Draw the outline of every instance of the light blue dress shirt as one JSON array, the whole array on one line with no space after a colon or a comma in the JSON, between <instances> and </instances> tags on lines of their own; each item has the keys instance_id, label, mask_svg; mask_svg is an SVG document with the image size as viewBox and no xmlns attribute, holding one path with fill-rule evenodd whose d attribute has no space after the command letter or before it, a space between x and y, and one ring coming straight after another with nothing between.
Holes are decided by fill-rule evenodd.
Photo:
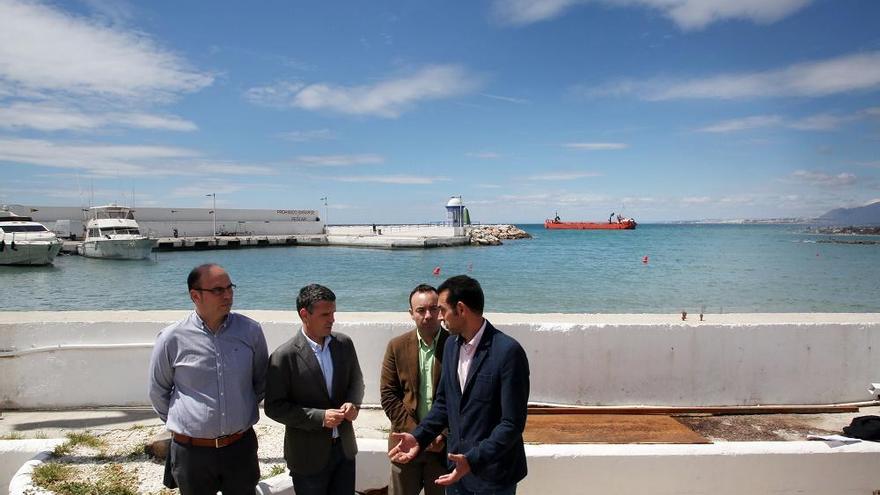
<instances>
[{"instance_id":1,"label":"light blue dress shirt","mask_svg":"<svg viewBox=\"0 0 880 495\"><path fill-rule=\"evenodd\" d=\"M256 321L236 313L230 313L215 335L197 314L193 312L187 318L167 327L160 332L153 350L150 363L149 396L154 409L170 431L198 438L215 438L243 431L255 424L259 419L258 404L264 397L268 357L267 345L261 326Z\"/></svg>"},{"instance_id":2,"label":"light blue dress shirt","mask_svg":"<svg viewBox=\"0 0 880 495\"><path fill-rule=\"evenodd\" d=\"M312 350L322 371L329 396L332 398L333 394L333 388L332 388L334 368L333 367L332 358L329 346L331 339L329 335L324 338L323 345L319 345L306 335L304 329L300 329ZM337 428L334 427L332 436L337 439L339 435Z\"/></svg>"}]
</instances>

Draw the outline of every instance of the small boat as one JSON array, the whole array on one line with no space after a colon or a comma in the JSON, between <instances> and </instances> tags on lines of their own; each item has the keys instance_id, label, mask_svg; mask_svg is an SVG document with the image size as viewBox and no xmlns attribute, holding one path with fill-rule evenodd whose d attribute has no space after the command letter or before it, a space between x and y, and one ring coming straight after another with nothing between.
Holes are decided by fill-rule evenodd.
<instances>
[{"instance_id":1,"label":"small boat","mask_svg":"<svg viewBox=\"0 0 880 495\"><path fill-rule=\"evenodd\" d=\"M0 208L0 265L44 265L51 264L62 248L62 241L58 239L56 235L41 224L33 221L30 217L17 215L5 208Z\"/></svg>"},{"instance_id":2,"label":"small boat","mask_svg":"<svg viewBox=\"0 0 880 495\"><path fill-rule=\"evenodd\" d=\"M562 221L557 213L553 219L546 219L544 223L545 229L578 230L631 230L636 228L637 223L634 219L616 215L612 213L607 222L574 222Z\"/></svg>"},{"instance_id":3,"label":"small boat","mask_svg":"<svg viewBox=\"0 0 880 495\"><path fill-rule=\"evenodd\" d=\"M141 234L138 225L130 208L112 204L104 206L93 207L88 210L89 217L85 230L84 241L78 246L77 250L80 255L93 258L137 260L149 258L151 251L158 241Z\"/></svg>"}]
</instances>

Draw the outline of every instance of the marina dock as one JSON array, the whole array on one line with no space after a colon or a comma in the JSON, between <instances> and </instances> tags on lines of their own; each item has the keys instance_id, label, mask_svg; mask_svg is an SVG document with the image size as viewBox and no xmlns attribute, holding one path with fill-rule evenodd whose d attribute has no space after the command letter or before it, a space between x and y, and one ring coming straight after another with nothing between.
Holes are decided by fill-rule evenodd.
<instances>
[{"instance_id":1,"label":"marina dock","mask_svg":"<svg viewBox=\"0 0 880 495\"><path fill-rule=\"evenodd\" d=\"M381 249L418 249L469 245L471 239L467 233L450 227L429 225L399 225L395 226L338 226L326 228L326 233L317 234L269 235L244 235L160 237L154 250L163 252L180 251L215 250L266 247L316 246L335 246L358 247ZM64 240L62 253L77 254L77 247L83 241L75 240Z\"/></svg>"}]
</instances>

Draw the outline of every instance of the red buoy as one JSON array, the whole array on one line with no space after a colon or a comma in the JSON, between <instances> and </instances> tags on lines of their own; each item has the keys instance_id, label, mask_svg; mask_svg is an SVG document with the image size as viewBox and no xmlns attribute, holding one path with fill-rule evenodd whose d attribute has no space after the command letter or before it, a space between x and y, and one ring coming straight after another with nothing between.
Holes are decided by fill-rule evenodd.
<instances>
[{"instance_id":1,"label":"red buoy","mask_svg":"<svg viewBox=\"0 0 880 495\"><path fill-rule=\"evenodd\" d=\"M438 266L433 269L433 275L436 276L440 276L441 271L441 267L439 266Z\"/></svg>"},{"instance_id":2,"label":"red buoy","mask_svg":"<svg viewBox=\"0 0 880 495\"><path fill-rule=\"evenodd\" d=\"M646 254L642 259L642 263L647 264L648 264L649 260L649 258Z\"/></svg>"}]
</instances>

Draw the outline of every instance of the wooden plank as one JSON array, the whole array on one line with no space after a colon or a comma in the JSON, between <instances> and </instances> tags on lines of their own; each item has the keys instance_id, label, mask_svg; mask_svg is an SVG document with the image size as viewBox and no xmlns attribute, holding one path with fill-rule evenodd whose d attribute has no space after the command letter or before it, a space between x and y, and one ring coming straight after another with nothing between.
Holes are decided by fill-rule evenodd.
<instances>
[{"instance_id":1,"label":"wooden plank","mask_svg":"<svg viewBox=\"0 0 880 495\"><path fill-rule=\"evenodd\" d=\"M530 406L527 412L531 415L549 414L556 415L572 414L576 415L603 414L640 415L706 414L722 415L743 414L813 414L836 413L854 413L859 411L859 406L855 405L783 405L778 406L709 406L687 407L668 407L652 406L642 407L588 406L578 407Z\"/></svg>"},{"instance_id":2,"label":"wooden plank","mask_svg":"<svg viewBox=\"0 0 880 495\"><path fill-rule=\"evenodd\" d=\"M653 415L635 415L601 414L579 415L565 414L559 415L541 414L528 416L524 437L526 443L562 444L583 443L631 444L706 444L710 441L669 416Z\"/></svg>"}]
</instances>

